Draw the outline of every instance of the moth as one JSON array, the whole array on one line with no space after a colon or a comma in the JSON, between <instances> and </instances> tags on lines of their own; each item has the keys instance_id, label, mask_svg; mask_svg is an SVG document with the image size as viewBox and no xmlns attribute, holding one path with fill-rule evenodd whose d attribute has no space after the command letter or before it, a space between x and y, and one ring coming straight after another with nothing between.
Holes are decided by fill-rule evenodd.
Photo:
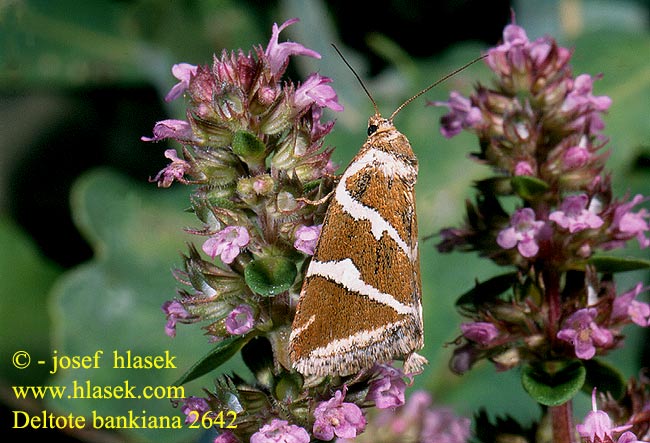
<instances>
[{"instance_id":1,"label":"moth","mask_svg":"<svg viewBox=\"0 0 650 443\"><path fill-rule=\"evenodd\" d=\"M421 91L398 107L389 118L382 118L375 102L355 72L357 77L373 104L376 113L368 119L368 138L345 170L335 188L323 222L321 233L303 283L290 336L290 358L293 368L306 377L346 376L391 360L404 360L404 373L420 372L427 361L416 352L424 346L424 336L415 188L418 172L418 161L407 138L393 124L394 116L409 103L468 64Z\"/></svg>"}]
</instances>

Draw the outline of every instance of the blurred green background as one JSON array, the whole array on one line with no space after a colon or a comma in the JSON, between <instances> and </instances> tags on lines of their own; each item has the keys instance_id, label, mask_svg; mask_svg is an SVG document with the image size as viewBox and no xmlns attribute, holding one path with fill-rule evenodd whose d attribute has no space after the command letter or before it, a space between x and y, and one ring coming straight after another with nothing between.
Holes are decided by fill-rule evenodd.
<instances>
[{"instance_id":1,"label":"blurred green background","mask_svg":"<svg viewBox=\"0 0 650 443\"><path fill-rule=\"evenodd\" d=\"M497 43L513 12L532 40L547 33L574 50L574 73L604 74L593 94L611 96L614 102L605 121L615 193L650 193L650 40L649 1L454 1L428 2L383 0L354 2L313 0L95 1L0 1L0 323L0 396L2 403L0 434L12 441L33 436L54 441L197 441L197 431L139 430L89 432L11 430L14 410L83 414L122 415L128 410L147 415L179 415L168 400L121 401L69 399L41 401L16 400L11 385L70 384L88 379L97 384L169 385L211 348L198 327L181 327L175 340L165 336L161 303L174 297L177 285L170 274L190 238L181 232L195 220L185 212L188 191L181 186L161 190L147 181L166 165L162 152L174 144L140 142L158 120L185 117L182 99L168 105L161 99L176 81L169 70L174 63L210 64L213 52L268 44L272 24L297 16L302 21L283 32L280 40L295 40L323 54L321 60L294 58L288 74L297 81L314 70L331 77L345 111L331 116L338 122L325 144L337 147L333 159L344 167L364 141L366 120L373 109L355 79L329 45L336 43L363 78L385 115L420 89ZM491 415L512 414L526 423L539 413L521 389L517 371L496 374L492 366L483 363L464 377L453 376L446 367L452 348L443 345L457 337L460 318L452 305L457 296L499 270L471 254L438 255L431 239L422 245L426 354L431 363L412 389L429 388L437 400L468 416L485 406ZM471 182L489 172L467 160L467 154L476 150L475 140L466 133L447 141L438 132L438 120L444 110L424 106L425 100L445 100L452 88L468 94L475 82L490 83L489 71L478 63L425 95L400 113L395 124L408 136L421 161L417 206L422 238L462 221L464 199L472 195ZM177 357L178 370L113 370L107 363L112 350L155 355L168 350ZM51 376L37 360L49 361L54 350L61 355L86 355L102 349L106 354L101 369L71 370ZM642 332L631 327L627 346L610 357L629 378L647 361ZM12 367L11 356L18 350L29 351L33 363L24 371ZM641 273L622 273L618 283L624 290L647 276ZM208 376L187 385L187 395L201 395L201 387L212 384ZM648 257L634 245L625 254ZM223 369L242 370L236 358Z\"/></svg>"}]
</instances>

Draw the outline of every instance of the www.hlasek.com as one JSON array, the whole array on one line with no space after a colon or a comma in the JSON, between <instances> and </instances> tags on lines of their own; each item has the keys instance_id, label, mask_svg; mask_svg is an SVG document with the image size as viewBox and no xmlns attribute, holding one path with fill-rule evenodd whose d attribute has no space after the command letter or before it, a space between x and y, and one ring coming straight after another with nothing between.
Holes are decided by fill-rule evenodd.
<instances>
[{"instance_id":1,"label":"www.hlasek.com","mask_svg":"<svg viewBox=\"0 0 650 443\"><path fill-rule=\"evenodd\" d=\"M234 428L237 415L235 411L208 412L202 415L197 414L190 416L167 416L149 415L145 409L137 411L129 410L122 415L102 415L95 410L91 411L86 415L62 414L46 410L36 411L13 410L13 429L82 429L90 427L98 429L136 429L140 428L177 429L185 425L191 428ZM20 401L31 400L62 399L107 399L127 400L134 399L155 400L159 399L180 400L186 398L184 386L152 385L138 386L126 380L114 385L95 384L91 379L74 379L71 385L40 385L12 386L15 398ZM59 355L57 351L53 352L49 373L54 374L61 371L99 368L103 366L113 369L176 369L174 362L175 356L171 356L168 351L159 356L141 356L126 352L113 351L109 362L102 363L103 351L99 350L93 354L84 356L71 356ZM31 361L29 353L25 351L17 351L12 358L13 365L20 370L28 367ZM46 361L37 361L37 365L45 365Z\"/></svg>"},{"instance_id":2,"label":"www.hlasek.com","mask_svg":"<svg viewBox=\"0 0 650 443\"><path fill-rule=\"evenodd\" d=\"M96 385L90 380L72 380L72 386L49 385L33 386L12 386L14 394L17 399L44 399L48 398L57 399L181 399L185 398L184 386L145 386L140 389L135 385L131 385L129 380L124 380L120 385Z\"/></svg>"}]
</instances>

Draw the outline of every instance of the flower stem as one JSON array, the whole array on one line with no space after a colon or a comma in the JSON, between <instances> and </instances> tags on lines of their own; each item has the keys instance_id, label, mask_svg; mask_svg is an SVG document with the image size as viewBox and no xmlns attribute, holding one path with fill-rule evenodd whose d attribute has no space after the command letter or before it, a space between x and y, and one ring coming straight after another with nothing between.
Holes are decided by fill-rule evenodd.
<instances>
[{"instance_id":1,"label":"flower stem","mask_svg":"<svg viewBox=\"0 0 650 443\"><path fill-rule=\"evenodd\" d=\"M572 401L568 401L560 406L553 406L549 408L552 423L553 439L553 443L577 443L573 422L572 413Z\"/></svg>"},{"instance_id":2,"label":"flower stem","mask_svg":"<svg viewBox=\"0 0 650 443\"><path fill-rule=\"evenodd\" d=\"M555 341L556 335L560 327L559 323L560 321L562 304L560 290L560 277L557 271L551 266L547 266L543 273L543 279L545 290L545 297L548 304L548 315L547 330L548 338L551 343Z\"/></svg>"},{"instance_id":3,"label":"flower stem","mask_svg":"<svg viewBox=\"0 0 650 443\"><path fill-rule=\"evenodd\" d=\"M555 339L559 326L561 311L560 274L550 266L544 270L544 282L546 295L546 299L549 305L547 331L551 343ZM553 439L554 443L576 443L572 414L572 402L568 401L563 404L558 406L553 406L549 408L552 423Z\"/></svg>"}]
</instances>

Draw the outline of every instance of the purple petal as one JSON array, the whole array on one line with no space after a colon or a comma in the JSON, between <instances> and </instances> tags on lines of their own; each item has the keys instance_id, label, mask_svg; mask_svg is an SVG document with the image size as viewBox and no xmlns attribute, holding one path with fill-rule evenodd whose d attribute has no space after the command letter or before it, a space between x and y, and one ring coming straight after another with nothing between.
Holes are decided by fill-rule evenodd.
<instances>
[{"instance_id":1,"label":"purple petal","mask_svg":"<svg viewBox=\"0 0 650 443\"><path fill-rule=\"evenodd\" d=\"M640 302L635 300L630 303L628 310L629 316L633 322L642 327L650 326L650 306L648 303Z\"/></svg>"},{"instance_id":2,"label":"purple petal","mask_svg":"<svg viewBox=\"0 0 650 443\"><path fill-rule=\"evenodd\" d=\"M321 76L315 73L310 75L306 81L295 91L293 105L300 110L307 109L314 103L322 107L327 107L335 111L342 111L344 108L338 102L337 94L332 87L327 84L333 82L330 78Z\"/></svg>"},{"instance_id":3,"label":"purple petal","mask_svg":"<svg viewBox=\"0 0 650 443\"><path fill-rule=\"evenodd\" d=\"M511 45L514 44L524 44L528 42L528 38L526 33L524 29L518 25L512 24L508 24L504 29L503 34L503 38L504 42Z\"/></svg>"},{"instance_id":4,"label":"purple petal","mask_svg":"<svg viewBox=\"0 0 650 443\"><path fill-rule=\"evenodd\" d=\"M563 157L564 167L567 169L576 169L582 167L586 165L591 155L588 149L578 146L569 148L564 154Z\"/></svg>"},{"instance_id":5,"label":"purple petal","mask_svg":"<svg viewBox=\"0 0 650 443\"><path fill-rule=\"evenodd\" d=\"M265 54L268 59L272 75L278 75L283 72L290 56L295 55L304 55L320 59L321 55L315 51L309 49L298 43L287 42L279 43L278 40L280 32L290 25L299 21L298 17L285 21L279 28L275 22L272 29L272 36L266 49Z\"/></svg>"},{"instance_id":6,"label":"purple petal","mask_svg":"<svg viewBox=\"0 0 650 443\"><path fill-rule=\"evenodd\" d=\"M576 356L581 359L588 360L594 357L596 350L591 340L583 340L577 339L579 340L574 340L574 344L575 352Z\"/></svg>"},{"instance_id":7,"label":"purple petal","mask_svg":"<svg viewBox=\"0 0 650 443\"><path fill-rule=\"evenodd\" d=\"M309 435L305 429L296 425L290 424L285 420L277 419L273 418L270 423L266 424L250 437L250 443L309 443L310 439Z\"/></svg>"},{"instance_id":8,"label":"purple petal","mask_svg":"<svg viewBox=\"0 0 650 443\"><path fill-rule=\"evenodd\" d=\"M254 324L253 311L251 307L243 304L232 310L225 320L225 325L227 332L233 335L239 335L247 333L252 329Z\"/></svg>"},{"instance_id":9,"label":"purple petal","mask_svg":"<svg viewBox=\"0 0 650 443\"><path fill-rule=\"evenodd\" d=\"M171 138L180 142L191 141L194 139L192 130L190 125L188 122L180 120L168 119L156 123L153 130L153 137L141 137L141 141L152 141L156 142L167 138Z\"/></svg>"},{"instance_id":10,"label":"purple petal","mask_svg":"<svg viewBox=\"0 0 650 443\"><path fill-rule=\"evenodd\" d=\"M510 249L514 247L517 243L519 239L514 228L513 227L509 227L501 231L500 231L497 237L497 244L505 249Z\"/></svg>"},{"instance_id":11,"label":"purple petal","mask_svg":"<svg viewBox=\"0 0 650 443\"><path fill-rule=\"evenodd\" d=\"M461 323L460 328L463 334L467 339L478 343L482 345L486 345L493 340L499 335L499 331L494 324L487 322L472 322L470 323Z\"/></svg>"},{"instance_id":12,"label":"purple petal","mask_svg":"<svg viewBox=\"0 0 650 443\"><path fill-rule=\"evenodd\" d=\"M534 175L534 171L532 167L529 162L525 161L519 161L515 166L514 171L514 175L517 176L532 176Z\"/></svg>"},{"instance_id":13,"label":"purple petal","mask_svg":"<svg viewBox=\"0 0 650 443\"><path fill-rule=\"evenodd\" d=\"M294 248L308 255L314 255L316 245L322 228L322 224L313 226L302 226L296 230L295 237Z\"/></svg>"},{"instance_id":14,"label":"purple petal","mask_svg":"<svg viewBox=\"0 0 650 443\"><path fill-rule=\"evenodd\" d=\"M638 440L637 436L632 432L630 431L626 431L628 432L625 432L618 438L617 443L643 443L643 441Z\"/></svg>"},{"instance_id":15,"label":"purple petal","mask_svg":"<svg viewBox=\"0 0 650 443\"><path fill-rule=\"evenodd\" d=\"M518 242L518 250L520 254L524 257L529 258L533 257L539 252L539 247L536 241L532 238L522 240Z\"/></svg>"},{"instance_id":16,"label":"purple petal","mask_svg":"<svg viewBox=\"0 0 650 443\"><path fill-rule=\"evenodd\" d=\"M172 74L181 81L174 86L165 97L165 101L170 102L182 95L188 88L192 76L196 74L198 68L197 66L185 63L172 65Z\"/></svg>"}]
</instances>

